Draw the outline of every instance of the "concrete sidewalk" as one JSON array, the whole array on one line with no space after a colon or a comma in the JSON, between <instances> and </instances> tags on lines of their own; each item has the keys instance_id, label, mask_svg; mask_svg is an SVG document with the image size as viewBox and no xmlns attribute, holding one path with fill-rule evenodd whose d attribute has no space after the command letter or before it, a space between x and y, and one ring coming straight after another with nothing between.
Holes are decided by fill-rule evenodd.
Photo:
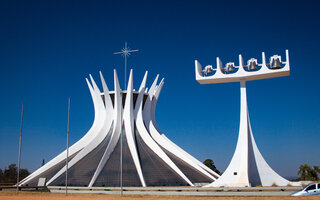
<instances>
[{"instance_id":1,"label":"concrete sidewalk","mask_svg":"<svg viewBox=\"0 0 320 200\"><path fill-rule=\"evenodd\" d=\"M164 195L195 196L288 196L295 191L301 189L301 187L264 187L230 188L214 188L192 187L123 187L123 195ZM68 187L68 193L81 193L104 194L120 194L120 187ZM55 193L65 193L65 187L48 187L49 191Z\"/></svg>"}]
</instances>

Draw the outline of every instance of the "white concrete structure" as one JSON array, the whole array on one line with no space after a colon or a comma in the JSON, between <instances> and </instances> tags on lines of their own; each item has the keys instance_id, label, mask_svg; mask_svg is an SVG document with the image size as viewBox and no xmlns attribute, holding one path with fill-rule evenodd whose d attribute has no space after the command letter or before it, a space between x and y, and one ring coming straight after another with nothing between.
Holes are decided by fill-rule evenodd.
<instances>
[{"instance_id":1,"label":"white concrete structure","mask_svg":"<svg viewBox=\"0 0 320 200\"><path fill-rule=\"evenodd\" d=\"M217 60L217 68L215 69L210 65L205 67L204 71L199 63L196 59L195 66L196 80L201 84L236 82L240 82L241 90L241 100L240 123L238 140L235 152L229 165L223 174L218 180L207 186L208 187L247 187L259 185L268 186L275 184L279 186L285 186L289 184L293 185L297 185L297 183L293 183L288 181L276 173L267 163L262 156L257 146L252 133L247 105L246 86L246 81L256 80L290 75L289 54L288 50L286 50L286 61L281 61L281 56L276 55L271 57L269 65L263 52L262 55L262 63L258 64L256 59L253 58L248 61L248 65L244 65L243 59L241 55L239 55L239 66L234 66L234 63L227 63L226 67L222 67L222 63L218 57ZM259 69L256 67L258 66L262 67ZM214 71L217 71L212 75L210 76ZM234 73L229 72L234 71Z\"/></svg>"},{"instance_id":2,"label":"white concrete structure","mask_svg":"<svg viewBox=\"0 0 320 200\"><path fill-rule=\"evenodd\" d=\"M119 84L116 71L114 69L114 90L110 92L100 71L103 92L101 92L90 74L91 83L86 79L93 100L95 115L93 124L89 131L77 142L69 148L68 181L68 186L120 186L120 164L122 161L123 186L152 186L175 185L188 185L192 186L196 183L206 182L209 183L215 180L220 176L210 169L169 140L159 129L155 120L155 112L157 101L164 83L163 78L158 85L158 75L149 90L145 88L148 73L146 72L138 91L133 90L133 75L131 69L126 92L121 90ZM65 185L65 177L66 167L65 163L66 151L64 151L45 165L40 168L19 183L19 185L34 185L38 182L39 178L46 178L46 186L58 186Z\"/></svg>"}]
</instances>

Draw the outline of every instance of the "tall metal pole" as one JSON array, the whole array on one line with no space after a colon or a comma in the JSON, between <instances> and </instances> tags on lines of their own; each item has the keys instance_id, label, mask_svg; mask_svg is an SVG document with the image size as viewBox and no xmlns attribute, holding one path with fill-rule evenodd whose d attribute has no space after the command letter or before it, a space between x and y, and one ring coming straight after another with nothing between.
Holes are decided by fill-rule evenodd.
<instances>
[{"instance_id":1,"label":"tall metal pole","mask_svg":"<svg viewBox=\"0 0 320 200\"><path fill-rule=\"evenodd\" d=\"M68 191L68 164L69 148L69 130L70 114L70 98L69 96L68 103L68 116L67 131L67 145L66 160L66 178L65 182L66 189L65 193L67 197Z\"/></svg>"},{"instance_id":2,"label":"tall metal pole","mask_svg":"<svg viewBox=\"0 0 320 200\"><path fill-rule=\"evenodd\" d=\"M21 156L21 152L22 138L22 134L23 120L24 104L24 102L22 102L22 106L21 119L20 131L19 144L19 148L18 163L17 181L17 194L19 191L20 171L20 166Z\"/></svg>"},{"instance_id":3,"label":"tall metal pole","mask_svg":"<svg viewBox=\"0 0 320 200\"><path fill-rule=\"evenodd\" d=\"M125 87L125 91L127 88L126 89L127 85L126 78L127 77L126 73L127 69L127 55L126 53L124 57L125 59L125 78L124 82L125 81L124 85ZM125 49L127 49L127 41L125 44Z\"/></svg>"},{"instance_id":4,"label":"tall metal pole","mask_svg":"<svg viewBox=\"0 0 320 200\"><path fill-rule=\"evenodd\" d=\"M123 141L122 143L123 131L124 131L122 127L122 129L120 139L120 194L122 197L123 193L123 170L122 172L123 168L123 162L122 164L123 158L123 143L122 145Z\"/></svg>"}]
</instances>

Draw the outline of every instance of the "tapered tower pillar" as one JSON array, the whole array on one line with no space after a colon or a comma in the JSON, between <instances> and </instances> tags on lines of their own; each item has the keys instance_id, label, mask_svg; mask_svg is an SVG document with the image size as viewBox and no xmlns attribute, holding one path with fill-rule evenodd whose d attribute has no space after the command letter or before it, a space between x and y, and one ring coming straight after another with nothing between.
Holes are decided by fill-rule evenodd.
<instances>
[{"instance_id":1,"label":"tapered tower pillar","mask_svg":"<svg viewBox=\"0 0 320 200\"><path fill-rule=\"evenodd\" d=\"M266 162L262 156L255 142L251 128L249 115L247 103L246 86L246 82L241 80L240 85L241 98L240 99L241 103L240 108L240 123L238 140L235 152L231 161L229 165L221 177L216 181L209 185L218 187L222 186L227 187L247 187L261 185L267 186L276 185L287 185L291 183L283 178L274 171Z\"/></svg>"}]
</instances>

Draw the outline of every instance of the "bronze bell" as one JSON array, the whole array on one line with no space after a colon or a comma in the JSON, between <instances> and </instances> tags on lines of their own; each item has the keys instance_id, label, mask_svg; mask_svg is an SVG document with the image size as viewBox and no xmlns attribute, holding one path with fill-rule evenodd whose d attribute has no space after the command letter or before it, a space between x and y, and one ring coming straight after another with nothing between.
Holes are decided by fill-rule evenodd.
<instances>
[{"instance_id":1,"label":"bronze bell","mask_svg":"<svg viewBox=\"0 0 320 200\"><path fill-rule=\"evenodd\" d=\"M207 68L206 73L207 74L212 74L212 69L211 68Z\"/></svg>"},{"instance_id":2,"label":"bronze bell","mask_svg":"<svg viewBox=\"0 0 320 200\"><path fill-rule=\"evenodd\" d=\"M273 62L271 68L272 69L278 69L282 68L280 64L279 58L275 58L274 60L273 58Z\"/></svg>"},{"instance_id":3,"label":"bronze bell","mask_svg":"<svg viewBox=\"0 0 320 200\"><path fill-rule=\"evenodd\" d=\"M251 61L248 67L248 70L251 71L257 70L256 62L255 61Z\"/></svg>"},{"instance_id":4,"label":"bronze bell","mask_svg":"<svg viewBox=\"0 0 320 200\"><path fill-rule=\"evenodd\" d=\"M229 64L227 67L227 70L225 71L229 72L233 72L235 69L233 64Z\"/></svg>"}]
</instances>

